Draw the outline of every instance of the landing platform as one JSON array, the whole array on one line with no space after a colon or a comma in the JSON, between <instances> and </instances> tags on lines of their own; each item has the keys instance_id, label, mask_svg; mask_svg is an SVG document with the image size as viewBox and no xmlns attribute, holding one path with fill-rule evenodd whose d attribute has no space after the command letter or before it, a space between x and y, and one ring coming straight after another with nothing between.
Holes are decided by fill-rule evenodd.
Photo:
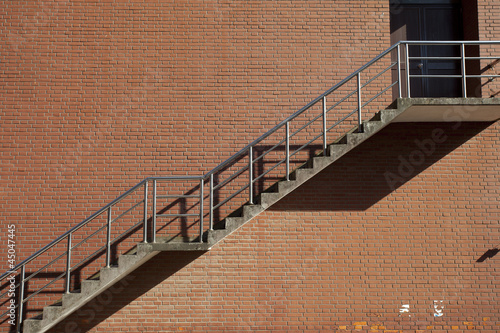
<instances>
[{"instance_id":1,"label":"landing platform","mask_svg":"<svg viewBox=\"0 0 500 333\"><path fill-rule=\"evenodd\" d=\"M493 122L500 119L500 98L403 98L398 100L398 104L403 110L407 106L406 110L396 117L392 122Z\"/></svg>"}]
</instances>

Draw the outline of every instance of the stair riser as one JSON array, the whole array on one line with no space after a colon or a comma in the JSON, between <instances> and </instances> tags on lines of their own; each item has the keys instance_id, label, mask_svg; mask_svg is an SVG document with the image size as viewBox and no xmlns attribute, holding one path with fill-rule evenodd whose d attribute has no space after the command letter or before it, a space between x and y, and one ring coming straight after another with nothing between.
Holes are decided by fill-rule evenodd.
<instances>
[{"instance_id":1,"label":"stair riser","mask_svg":"<svg viewBox=\"0 0 500 333\"><path fill-rule=\"evenodd\" d=\"M262 193L260 203L263 208L267 208L269 207L278 201L282 196L278 193Z\"/></svg>"},{"instance_id":2,"label":"stair riser","mask_svg":"<svg viewBox=\"0 0 500 333\"><path fill-rule=\"evenodd\" d=\"M313 171L315 170L309 169L299 169L297 170L296 171L296 181L298 181L300 183L305 182L316 174L317 173Z\"/></svg>"},{"instance_id":3,"label":"stair riser","mask_svg":"<svg viewBox=\"0 0 500 333\"><path fill-rule=\"evenodd\" d=\"M23 322L23 328L22 332L25 333L34 333L38 332L41 329L42 325L41 327L42 320L28 319Z\"/></svg>"},{"instance_id":4,"label":"stair riser","mask_svg":"<svg viewBox=\"0 0 500 333\"><path fill-rule=\"evenodd\" d=\"M395 117L401 113L401 111L397 110L383 110L382 109L380 119L381 117L381 122L385 124L391 122Z\"/></svg>"},{"instance_id":5,"label":"stair riser","mask_svg":"<svg viewBox=\"0 0 500 333\"><path fill-rule=\"evenodd\" d=\"M122 268L124 270L132 266L137 262L138 258L136 255L123 255L118 258L118 267Z\"/></svg>"},{"instance_id":6,"label":"stair riser","mask_svg":"<svg viewBox=\"0 0 500 333\"><path fill-rule=\"evenodd\" d=\"M225 221L225 230L232 231L233 231L240 227L245 221L245 219L241 217L235 217L231 218L226 218Z\"/></svg>"},{"instance_id":7,"label":"stair riser","mask_svg":"<svg viewBox=\"0 0 500 333\"><path fill-rule=\"evenodd\" d=\"M216 244L217 243L221 240L228 234L229 234L228 230L213 230L208 232L208 243L212 244Z\"/></svg>"},{"instance_id":8,"label":"stair riser","mask_svg":"<svg viewBox=\"0 0 500 333\"><path fill-rule=\"evenodd\" d=\"M82 281L81 290L81 294L84 295L89 295L95 292L95 291L99 289L100 285L100 281L98 280L85 280L87 281Z\"/></svg>"},{"instance_id":9,"label":"stair riser","mask_svg":"<svg viewBox=\"0 0 500 333\"><path fill-rule=\"evenodd\" d=\"M61 306L48 306L43 309L43 320L41 321L41 325L42 327L50 323L57 318L58 318L63 311L63 307Z\"/></svg>"},{"instance_id":10,"label":"stair riser","mask_svg":"<svg viewBox=\"0 0 500 333\"><path fill-rule=\"evenodd\" d=\"M243 217L248 220L249 219L261 213L264 209L259 205L248 205L243 207Z\"/></svg>"}]
</instances>

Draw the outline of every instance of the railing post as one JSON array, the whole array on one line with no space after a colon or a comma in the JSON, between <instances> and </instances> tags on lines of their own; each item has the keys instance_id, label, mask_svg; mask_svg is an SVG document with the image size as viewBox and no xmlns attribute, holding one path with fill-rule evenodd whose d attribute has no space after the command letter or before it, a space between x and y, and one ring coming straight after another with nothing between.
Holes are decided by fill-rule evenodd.
<instances>
[{"instance_id":1,"label":"railing post","mask_svg":"<svg viewBox=\"0 0 500 333\"><path fill-rule=\"evenodd\" d=\"M107 224L106 243L106 267L110 267L111 255L111 210L112 206L111 205L108 209L107 220Z\"/></svg>"},{"instance_id":2,"label":"railing post","mask_svg":"<svg viewBox=\"0 0 500 333\"><path fill-rule=\"evenodd\" d=\"M405 46L405 55L406 71L406 75L407 93L407 97L409 98L411 97L410 90L410 73L409 54L409 44L406 43Z\"/></svg>"},{"instance_id":3,"label":"railing post","mask_svg":"<svg viewBox=\"0 0 500 333\"><path fill-rule=\"evenodd\" d=\"M66 272L65 291L68 294L70 291L70 286L71 266L71 257L72 237L72 233L68 233L67 253Z\"/></svg>"},{"instance_id":4,"label":"railing post","mask_svg":"<svg viewBox=\"0 0 500 333\"><path fill-rule=\"evenodd\" d=\"M144 189L144 212L143 235L143 242L145 243L149 242L147 241L148 227L148 220L147 216L148 206L148 182L146 179Z\"/></svg>"},{"instance_id":5,"label":"railing post","mask_svg":"<svg viewBox=\"0 0 500 333\"><path fill-rule=\"evenodd\" d=\"M285 129L286 127L286 145L285 149L286 153L286 180L288 181L290 180L289 176L290 172L290 154L289 149L290 143L289 130L289 123L287 120L286 124Z\"/></svg>"},{"instance_id":6,"label":"railing post","mask_svg":"<svg viewBox=\"0 0 500 333\"><path fill-rule=\"evenodd\" d=\"M465 48L464 43L461 43L461 63L462 81L462 85L463 97L466 98L467 98L466 84L466 75L465 56Z\"/></svg>"},{"instance_id":7,"label":"railing post","mask_svg":"<svg viewBox=\"0 0 500 333\"><path fill-rule=\"evenodd\" d=\"M213 174L210 174L209 184L210 188L209 201L209 229L212 230L213 230L213 196L214 192L213 185Z\"/></svg>"},{"instance_id":8,"label":"railing post","mask_svg":"<svg viewBox=\"0 0 500 333\"><path fill-rule=\"evenodd\" d=\"M18 312L17 325L17 332L21 332L21 325L23 321L23 317L24 291L25 268L24 264L22 267L21 265L20 284L20 291L18 300L19 302Z\"/></svg>"},{"instance_id":9,"label":"railing post","mask_svg":"<svg viewBox=\"0 0 500 333\"><path fill-rule=\"evenodd\" d=\"M155 243L156 241L156 199L157 185L157 181L155 178L153 181L153 205L152 224L152 242Z\"/></svg>"},{"instance_id":10,"label":"railing post","mask_svg":"<svg viewBox=\"0 0 500 333\"><path fill-rule=\"evenodd\" d=\"M248 165L249 171L249 203L252 204L253 204L253 148L254 147L250 146L249 151L249 167Z\"/></svg>"},{"instance_id":11,"label":"railing post","mask_svg":"<svg viewBox=\"0 0 500 333\"><path fill-rule=\"evenodd\" d=\"M401 56L400 52L401 52L400 44L398 44L397 47L397 71L398 89L398 97L401 98L402 98L402 94L401 75Z\"/></svg>"},{"instance_id":12,"label":"railing post","mask_svg":"<svg viewBox=\"0 0 500 333\"><path fill-rule=\"evenodd\" d=\"M204 208L204 204L203 206L204 200L204 180L202 177L200 180L200 225L199 238L200 236L199 242L202 243L203 243L203 226Z\"/></svg>"},{"instance_id":13,"label":"railing post","mask_svg":"<svg viewBox=\"0 0 500 333\"><path fill-rule=\"evenodd\" d=\"M361 93L361 81L360 72L358 72L357 75L357 91L358 109L358 131L361 132L362 132L362 125L361 110L362 106Z\"/></svg>"},{"instance_id":14,"label":"railing post","mask_svg":"<svg viewBox=\"0 0 500 333\"><path fill-rule=\"evenodd\" d=\"M326 96L324 96L322 100L322 108L323 128L323 156L326 156L327 154L327 135L326 130L327 132L326 119L326 114L327 110L326 103Z\"/></svg>"}]
</instances>

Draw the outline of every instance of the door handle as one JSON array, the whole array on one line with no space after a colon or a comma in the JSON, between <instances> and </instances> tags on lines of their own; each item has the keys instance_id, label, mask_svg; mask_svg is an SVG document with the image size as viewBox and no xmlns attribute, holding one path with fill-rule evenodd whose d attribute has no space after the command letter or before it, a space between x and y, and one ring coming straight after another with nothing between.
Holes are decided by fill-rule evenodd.
<instances>
[{"instance_id":1,"label":"door handle","mask_svg":"<svg viewBox=\"0 0 500 333\"><path fill-rule=\"evenodd\" d=\"M423 67L423 63L420 63L417 65L418 69L422 69Z\"/></svg>"}]
</instances>

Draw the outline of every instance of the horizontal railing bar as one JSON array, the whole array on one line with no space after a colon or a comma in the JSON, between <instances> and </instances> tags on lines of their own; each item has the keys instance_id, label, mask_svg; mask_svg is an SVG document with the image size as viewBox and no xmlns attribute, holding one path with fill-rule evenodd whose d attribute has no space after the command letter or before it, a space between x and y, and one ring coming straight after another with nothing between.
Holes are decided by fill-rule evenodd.
<instances>
[{"instance_id":1,"label":"horizontal railing bar","mask_svg":"<svg viewBox=\"0 0 500 333\"><path fill-rule=\"evenodd\" d=\"M175 180L199 180L204 179L204 176L192 176L186 175L184 176L171 176L153 177L146 178L149 180L158 180L162 181Z\"/></svg>"},{"instance_id":2,"label":"horizontal railing bar","mask_svg":"<svg viewBox=\"0 0 500 333\"><path fill-rule=\"evenodd\" d=\"M23 304L33 297L51 285L56 281L60 279L66 275L66 272L64 272L50 282L44 286L39 289L35 292L23 300L22 301ZM21 303L20 301L19 303Z\"/></svg>"},{"instance_id":3,"label":"horizontal railing bar","mask_svg":"<svg viewBox=\"0 0 500 333\"><path fill-rule=\"evenodd\" d=\"M4 296L10 292L9 288L6 289L8 290L0 295L0 299ZM20 283L16 283L18 284L15 284L14 289L17 289L20 285ZM0 317L1 319L1 315Z\"/></svg>"},{"instance_id":4,"label":"horizontal railing bar","mask_svg":"<svg viewBox=\"0 0 500 333\"><path fill-rule=\"evenodd\" d=\"M213 208L214 210L218 208L224 204L226 203L237 195L241 193L242 191L246 190L249 186L249 184L247 184L242 187L242 188L226 199L215 206Z\"/></svg>"},{"instance_id":5,"label":"horizontal railing bar","mask_svg":"<svg viewBox=\"0 0 500 333\"><path fill-rule=\"evenodd\" d=\"M412 57L408 57L409 60L460 60L463 58L459 57L451 57L453 56L448 57L442 56L444 57L436 57L438 56L432 57L423 57L425 56L418 57L414 56Z\"/></svg>"},{"instance_id":6,"label":"horizontal railing bar","mask_svg":"<svg viewBox=\"0 0 500 333\"><path fill-rule=\"evenodd\" d=\"M157 195L156 197L157 199L166 198L199 198L199 195Z\"/></svg>"},{"instance_id":7,"label":"horizontal railing bar","mask_svg":"<svg viewBox=\"0 0 500 333\"><path fill-rule=\"evenodd\" d=\"M465 60L495 60L500 59L500 57L464 57Z\"/></svg>"},{"instance_id":8,"label":"horizontal railing bar","mask_svg":"<svg viewBox=\"0 0 500 333\"><path fill-rule=\"evenodd\" d=\"M156 217L186 217L199 216L199 214L156 214Z\"/></svg>"},{"instance_id":9,"label":"horizontal railing bar","mask_svg":"<svg viewBox=\"0 0 500 333\"><path fill-rule=\"evenodd\" d=\"M125 215L137 207L144 203L144 200L140 200L135 204L124 212L119 215L112 220L111 223L113 223L123 216Z\"/></svg>"},{"instance_id":10,"label":"horizontal railing bar","mask_svg":"<svg viewBox=\"0 0 500 333\"><path fill-rule=\"evenodd\" d=\"M265 172L259 176L254 179L253 182L255 182L266 175L273 170L286 161L286 156L285 158L276 163L275 165Z\"/></svg>"},{"instance_id":11,"label":"horizontal railing bar","mask_svg":"<svg viewBox=\"0 0 500 333\"><path fill-rule=\"evenodd\" d=\"M98 254L100 252L105 250L107 246L105 245L103 245L95 251L90 255L86 258L91 258ZM72 272L73 271L77 268L84 263L85 263L85 261L81 261L74 265L75 266L70 267L70 271Z\"/></svg>"},{"instance_id":12,"label":"horizontal railing bar","mask_svg":"<svg viewBox=\"0 0 500 333\"><path fill-rule=\"evenodd\" d=\"M225 185L234 179L245 171L248 170L248 164L246 164L246 165L235 172L229 177L223 181L217 184L213 189L214 191Z\"/></svg>"},{"instance_id":13,"label":"horizontal railing bar","mask_svg":"<svg viewBox=\"0 0 500 333\"><path fill-rule=\"evenodd\" d=\"M263 158L269 153L278 147L285 142L286 142L286 138L284 139L283 139L271 148L269 149L265 152L258 156L257 158L253 159L253 163L255 163L259 160Z\"/></svg>"},{"instance_id":14,"label":"horizontal railing bar","mask_svg":"<svg viewBox=\"0 0 500 333\"><path fill-rule=\"evenodd\" d=\"M410 77L415 78L461 78L464 76L460 75L453 75L437 74L433 75L417 74L411 74Z\"/></svg>"},{"instance_id":15,"label":"horizontal railing bar","mask_svg":"<svg viewBox=\"0 0 500 333\"><path fill-rule=\"evenodd\" d=\"M421 45L462 45L460 44L469 45L483 45L496 44L500 44L500 40L498 41L474 41L468 40L470 41L401 41L396 44Z\"/></svg>"},{"instance_id":16,"label":"horizontal railing bar","mask_svg":"<svg viewBox=\"0 0 500 333\"><path fill-rule=\"evenodd\" d=\"M466 78L485 78L500 77L500 75L496 74L492 74L490 75L466 75Z\"/></svg>"}]
</instances>

